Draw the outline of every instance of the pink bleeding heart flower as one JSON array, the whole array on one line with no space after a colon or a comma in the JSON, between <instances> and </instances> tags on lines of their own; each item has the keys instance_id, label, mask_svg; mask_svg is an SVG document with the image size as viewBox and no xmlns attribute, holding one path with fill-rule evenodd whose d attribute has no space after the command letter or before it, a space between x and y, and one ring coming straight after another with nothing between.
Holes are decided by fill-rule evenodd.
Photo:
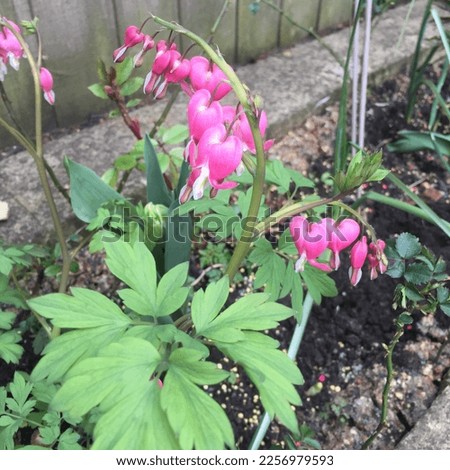
<instances>
[{"instance_id":1,"label":"pink bleeding heart flower","mask_svg":"<svg viewBox=\"0 0 450 470\"><path fill-rule=\"evenodd\" d=\"M367 237L363 236L360 241L356 242L351 251L350 256L351 267L349 269L349 275L350 281L353 286L356 286L359 282L362 276L362 268L364 264L368 254L368 250Z\"/></svg>"},{"instance_id":2,"label":"pink bleeding heart flower","mask_svg":"<svg viewBox=\"0 0 450 470\"><path fill-rule=\"evenodd\" d=\"M179 58L174 61L172 68L165 74L165 78L168 83L179 83L185 80L189 75L191 66L190 65L190 61L187 59Z\"/></svg>"},{"instance_id":3,"label":"pink bleeding heart flower","mask_svg":"<svg viewBox=\"0 0 450 470\"><path fill-rule=\"evenodd\" d=\"M339 253L353 243L360 236L360 226L355 220L348 218L341 220L337 225L333 219L327 218L326 221L327 227L328 247L332 252L330 260L330 264L331 268L337 270L340 266L340 260Z\"/></svg>"},{"instance_id":4,"label":"pink bleeding heart flower","mask_svg":"<svg viewBox=\"0 0 450 470\"><path fill-rule=\"evenodd\" d=\"M140 43L144 42L145 38L145 34L141 32L137 26L131 25L126 28L124 35L124 44L114 51L113 54L114 62L120 62L124 60L124 55L128 49Z\"/></svg>"},{"instance_id":5,"label":"pink bleeding heart flower","mask_svg":"<svg viewBox=\"0 0 450 470\"><path fill-rule=\"evenodd\" d=\"M370 279L373 280L377 278L378 272L383 275L387 269L387 260L384 251L386 244L383 240L377 240L377 243L370 243L369 248L369 253L367 257L368 259L370 271Z\"/></svg>"},{"instance_id":6,"label":"pink bleeding heart flower","mask_svg":"<svg viewBox=\"0 0 450 470\"><path fill-rule=\"evenodd\" d=\"M0 32L0 57L4 66L0 66L0 78L2 81L6 72L6 63L9 61L10 66L17 70L19 69L19 61L24 55L23 49L19 41L11 30L4 26ZM18 33L22 32L21 31L20 27L15 23L5 18L2 19Z\"/></svg>"},{"instance_id":7,"label":"pink bleeding heart flower","mask_svg":"<svg viewBox=\"0 0 450 470\"><path fill-rule=\"evenodd\" d=\"M239 120L235 123L235 134L240 137L244 144L244 150L247 151L247 150L254 154L256 152L254 139L248 119L245 113L241 112L239 116ZM267 127L267 117L265 111L260 111L257 117L259 122L259 128L262 138L264 139L265 134ZM274 143L273 139L264 142L264 150L266 151L270 149Z\"/></svg>"},{"instance_id":8,"label":"pink bleeding heart flower","mask_svg":"<svg viewBox=\"0 0 450 470\"><path fill-rule=\"evenodd\" d=\"M214 100L220 100L231 91L232 87L228 82L227 78L223 71L215 64L211 64L205 57L199 56L195 56L190 60L191 64L191 68L189 78L194 92L203 89L207 89L211 94Z\"/></svg>"},{"instance_id":9,"label":"pink bleeding heart flower","mask_svg":"<svg viewBox=\"0 0 450 470\"><path fill-rule=\"evenodd\" d=\"M133 60L134 67L140 67L143 63L145 53L152 49L153 48L155 43L154 42L153 38L149 35L145 34L147 35L144 35L143 45L141 49L135 56Z\"/></svg>"},{"instance_id":10,"label":"pink bleeding heart flower","mask_svg":"<svg viewBox=\"0 0 450 470\"><path fill-rule=\"evenodd\" d=\"M223 120L223 110L221 105L217 101L213 101L210 92L205 89L196 92L191 98L189 102L187 111L188 123L191 137L196 142L198 142L206 130L217 125L222 124Z\"/></svg>"},{"instance_id":11,"label":"pink bleeding heart flower","mask_svg":"<svg viewBox=\"0 0 450 470\"><path fill-rule=\"evenodd\" d=\"M165 40L160 40L157 44L156 48L157 52L151 70L147 75L144 82L144 93L148 94L153 92L155 98L161 98L164 96L167 89L168 83L164 76L171 71L176 61L180 59L181 55L176 49L176 44L174 43L168 45Z\"/></svg>"},{"instance_id":12,"label":"pink bleeding heart flower","mask_svg":"<svg viewBox=\"0 0 450 470\"><path fill-rule=\"evenodd\" d=\"M224 180L235 171L241 162L243 150L241 141L236 137L232 135L228 135L227 130L222 123L206 129L197 145L193 140L189 143L188 159L193 168L186 184L180 193L180 203L186 202L192 195L195 201L203 196L204 191L208 184L213 188L213 194L220 189L229 189L235 187L238 183Z\"/></svg>"},{"instance_id":13,"label":"pink bleeding heart flower","mask_svg":"<svg viewBox=\"0 0 450 470\"><path fill-rule=\"evenodd\" d=\"M53 90L53 79L52 75L50 71L44 67L40 67L40 85L44 93L44 97L47 102L51 105L53 105L55 101L55 94Z\"/></svg>"},{"instance_id":14,"label":"pink bleeding heart flower","mask_svg":"<svg viewBox=\"0 0 450 470\"><path fill-rule=\"evenodd\" d=\"M303 271L306 262L315 267L324 271L330 271L330 267L324 263L317 262L317 258L326 250L328 244L327 237L326 226L322 221L318 223L309 223L305 217L299 216L295 216L291 221L289 226L290 232L300 257L295 264L295 268L296 272Z\"/></svg>"}]
</instances>

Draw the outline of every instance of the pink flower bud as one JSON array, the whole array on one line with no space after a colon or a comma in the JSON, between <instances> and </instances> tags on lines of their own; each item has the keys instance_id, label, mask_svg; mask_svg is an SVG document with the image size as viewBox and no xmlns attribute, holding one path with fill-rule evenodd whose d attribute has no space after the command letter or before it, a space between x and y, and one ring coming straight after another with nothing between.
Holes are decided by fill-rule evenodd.
<instances>
[{"instance_id":1,"label":"pink flower bud","mask_svg":"<svg viewBox=\"0 0 450 470\"><path fill-rule=\"evenodd\" d=\"M356 243L352 248L350 255L351 266L349 270L349 275L351 283L354 287L358 284L361 278L362 274L362 268L364 264L368 254L368 250L367 237L363 236L361 240Z\"/></svg>"},{"instance_id":2,"label":"pink flower bud","mask_svg":"<svg viewBox=\"0 0 450 470\"><path fill-rule=\"evenodd\" d=\"M41 66L40 71L40 85L44 93L44 97L47 102L51 105L53 105L55 101L55 95L53 89L53 78L51 72L47 69Z\"/></svg>"}]
</instances>

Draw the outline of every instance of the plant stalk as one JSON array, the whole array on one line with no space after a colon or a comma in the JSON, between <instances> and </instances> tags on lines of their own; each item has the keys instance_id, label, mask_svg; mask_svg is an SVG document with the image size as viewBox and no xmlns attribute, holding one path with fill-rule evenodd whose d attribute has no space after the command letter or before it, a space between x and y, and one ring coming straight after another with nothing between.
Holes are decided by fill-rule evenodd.
<instances>
[{"instance_id":1,"label":"plant stalk","mask_svg":"<svg viewBox=\"0 0 450 470\"><path fill-rule=\"evenodd\" d=\"M386 368L387 372L386 383L383 390L382 397L382 404L379 424L375 430L363 444L361 448L363 450L367 450L386 425L389 401L389 394L394 371L393 370L393 353L396 346L404 332L403 328L403 324L398 321L396 323L396 332L387 349L386 362Z\"/></svg>"}]
</instances>

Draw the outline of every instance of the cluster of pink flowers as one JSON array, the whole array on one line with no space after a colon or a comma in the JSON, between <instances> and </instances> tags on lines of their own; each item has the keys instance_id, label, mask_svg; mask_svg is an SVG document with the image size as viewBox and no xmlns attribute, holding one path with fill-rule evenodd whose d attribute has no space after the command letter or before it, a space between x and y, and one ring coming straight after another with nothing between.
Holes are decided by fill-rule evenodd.
<instances>
[{"instance_id":1,"label":"cluster of pink flowers","mask_svg":"<svg viewBox=\"0 0 450 470\"><path fill-rule=\"evenodd\" d=\"M384 273L388 267L384 253L385 243L382 239L368 244L366 235L355 243L360 234L360 226L354 219L346 218L336 223L332 218L325 218L317 222L309 222L305 217L297 216L291 220L289 228L296 247L300 256L295 265L296 272L303 271L306 262L315 267L327 272L338 269L340 265L340 252L353 245L350 252L350 262L349 277L352 285L356 286L361 279L363 267L367 259L369 264L371 280L375 279L379 273ZM331 252L329 264L317 261L318 259L328 248Z\"/></svg>"},{"instance_id":2,"label":"cluster of pink flowers","mask_svg":"<svg viewBox=\"0 0 450 470\"><path fill-rule=\"evenodd\" d=\"M20 64L19 60L24 56L24 51L19 41L11 30L4 26L0 31L0 81L3 81L7 72L7 63L16 70L18 70ZM49 104L53 105L55 101L55 95L53 89L53 79L52 75L48 69L41 67L39 76L40 80L40 85L44 93L44 97ZM17 33L21 33L21 28L15 23L3 17L2 20L13 28Z\"/></svg>"},{"instance_id":3,"label":"cluster of pink flowers","mask_svg":"<svg viewBox=\"0 0 450 470\"><path fill-rule=\"evenodd\" d=\"M229 189L235 187L238 183L224 180L235 172L239 175L243 170L242 156L244 152L255 153L255 145L248 119L241 107L221 105L220 100L232 90L225 74L218 66L202 56L195 56L190 59L185 59L177 49L176 44L161 40L156 43L152 37L145 34L135 26L130 26L125 31L124 44L113 53L114 61L123 61L126 50L141 43L141 49L135 57L134 62L136 66L141 65L144 53L156 46L156 55L151 68L144 82L144 93L153 93L155 98L164 98L169 83L178 83L182 89L190 98L187 111L190 139L185 151L185 158L192 169L186 184L180 193L180 203L186 202L192 195L194 199L202 198L205 188L209 185L213 195L220 189ZM259 128L263 137L267 127L267 118L264 111L258 111ZM268 150L273 144L273 140L265 141L264 149Z\"/></svg>"}]
</instances>

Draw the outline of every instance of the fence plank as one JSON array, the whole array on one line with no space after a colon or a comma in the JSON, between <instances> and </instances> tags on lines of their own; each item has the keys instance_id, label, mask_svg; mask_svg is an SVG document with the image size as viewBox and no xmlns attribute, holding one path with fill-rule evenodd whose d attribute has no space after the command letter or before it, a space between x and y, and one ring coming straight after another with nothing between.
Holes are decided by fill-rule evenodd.
<instances>
[{"instance_id":1,"label":"fence plank","mask_svg":"<svg viewBox=\"0 0 450 470\"><path fill-rule=\"evenodd\" d=\"M319 3L318 1L304 0L283 0L282 7L283 11L294 21L306 29L315 28L317 21ZM291 23L283 16L281 20L280 43L280 47L286 47L291 45L295 42L308 36L307 32L303 31Z\"/></svg>"},{"instance_id":2,"label":"fence plank","mask_svg":"<svg viewBox=\"0 0 450 470\"><path fill-rule=\"evenodd\" d=\"M335 27L342 23L349 23L352 17L353 0L342 0L338 1L334 0L321 0L320 16L318 29L321 31L325 30L331 27Z\"/></svg>"},{"instance_id":3,"label":"fence plank","mask_svg":"<svg viewBox=\"0 0 450 470\"><path fill-rule=\"evenodd\" d=\"M260 3L260 10L256 13L252 13L249 7L254 3L250 0L238 0L238 46L237 63L245 63L256 59L263 53L269 51L277 46L278 38L279 18L279 14L264 3ZM274 3L279 6L279 0L273 0Z\"/></svg>"},{"instance_id":4,"label":"fence plank","mask_svg":"<svg viewBox=\"0 0 450 470\"><path fill-rule=\"evenodd\" d=\"M21 125L27 134L34 136L35 121L34 116L34 86L32 77L27 60L22 58L19 71L16 71L8 65L8 73L3 84L15 115ZM2 0L2 4L0 8L0 16L5 16L9 19L17 23L25 19L32 19L33 13L30 9L29 4L27 0ZM55 128L56 123L54 112L48 104L44 102L42 115L43 127L47 129ZM0 128L0 139L1 143L0 147L17 143L5 132ZM26 39L34 56L36 56L36 38L29 35ZM8 119L7 111L1 99L0 100L0 114Z\"/></svg>"},{"instance_id":5,"label":"fence plank","mask_svg":"<svg viewBox=\"0 0 450 470\"><path fill-rule=\"evenodd\" d=\"M186 28L191 30L205 39L209 37L211 29L220 13L225 0L182 0L180 3L180 23ZM235 26L236 0L230 0L227 11L221 21L214 36L214 43L218 45L221 52L228 60L234 62L235 44ZM198 47L192 53L199 54Z\"/></svg>"},{"instance_id":6,"label":"fence plank","mask_svg":"<svg viewBox=\"0 0 450 470\"><path fill-rule=\"evenodd\" d=\"M87 0L33 0L33 8L35 15L42 18L41 24L42 28L41 33L47 58L45 63L54 75L56 100L55 108L59 125L64 126L85 120L88 113L96 113L106 109L110 103L95 98L86 88L91 84L98 81L96 73L96 62L98 57L110 58L116 43L116 33L113 12L109 0L98 0L94 2ZM48 13L57 11L57 15Z\"/></svg>"}]
</instances>

